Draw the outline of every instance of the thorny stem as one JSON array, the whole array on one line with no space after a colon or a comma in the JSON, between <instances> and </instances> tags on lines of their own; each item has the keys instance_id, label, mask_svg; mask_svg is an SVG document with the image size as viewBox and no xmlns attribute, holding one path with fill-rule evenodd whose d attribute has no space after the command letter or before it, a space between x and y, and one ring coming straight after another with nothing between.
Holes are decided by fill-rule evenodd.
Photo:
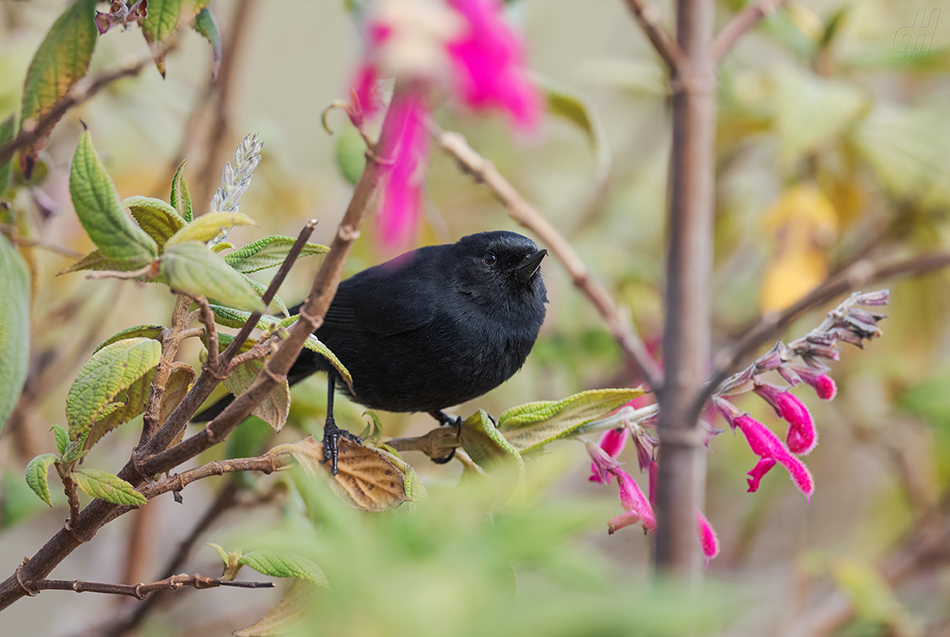
<instances>
[{"instance_id":1,"label":"thorny stem","mask_svg":"<svg viewBox=\"0 0 950 637\"><path fill-rule=\"evenodd\" d=\"M627 361L652 389L657 389L662 383L662 372L635 331L629 318L620 309L609 293L592 274L568 241L511 183L500 174L493 164L477 153L459 133L442 131L432 123L433 133L444 151L455 159L464 169L490 188L505 207L513 219L536 234L543 243L568 271L574 284L587 298L604 319L611 334L621 348Z\"/></svg>"}]
</instances>

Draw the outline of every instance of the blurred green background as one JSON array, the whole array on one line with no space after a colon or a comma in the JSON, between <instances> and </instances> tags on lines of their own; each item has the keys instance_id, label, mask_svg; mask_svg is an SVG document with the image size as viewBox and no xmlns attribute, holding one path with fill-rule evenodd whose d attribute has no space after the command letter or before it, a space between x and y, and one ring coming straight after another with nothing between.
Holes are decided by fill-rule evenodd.
<instances>
[{"instance_id":1,"label":"blurred green background","mask_svg":"<svg viewBox=\"0 0 950 637\"><path fill-rule=\"evenodd\" d=\"M865 351L847 350L833 369L840 396L829 404L802 390L820 430L820 447L806 459L818 485L810 505L777 470L756 494L746 494L744 474L756 463L743 438L726 433L711 443L706 513L724 548L706 573L718 598L684 619L672 596L649 598L651 541L634 526L608 538L605 521L621 511L615 488L588 484L586 454L580 444L563 443L527 466L537 491L528 508L485 525L479 496L453 488L461 470L407 454L435 498L416 513L405 508L376 520L347 514L308 540L314 508L292 488L225 515L201 540L249 550L272 541L315 545L314 558L341 582L325 606L328 634L376 635L388 623L393 634L687 634L683 622L696 620L697 631L730 634L950 635L950 573L947 549L919 553L905 570L891 568L919 536L946 538L950 468L950 289L944 273L894 283L883 337ZM763 311L785 307L828 275L862 258L885 259L950 248L950 74L950 3L866 0L859 2L792 2L743 39L722 65L719 89L714 340L722 346ZM188 122L209 81L211 54L206 42L189 30L168 59L166 80L151 67L137 78L116 83L63 118L41 157L49 168L34 194L20 191L14 222L23 234L86 254L92 247L68 203L68 166L83 119L122 195L166 196L177 153L184 152L192 191L216 187L224 161L245 133L259 132L266 150L241 207L262 226L233 230L238 242L274 233L294 236L308 217L320 220L313 240L328 244L352 192L336 160L352 131L342 114L329 115L335 137L320 126L321 111L334 99L344 98L361 51L358 33L342 2L291 0L279 3L246 2L249 15L226 108L228 128L220 157L202 157L216 108ZM460 131L562 231L631 317L648 345L660 339L665 202L670 130L667 89L660 64L621 1L514 1L508 11L527 36L531 68L587 100L603 134L593 144L582 128L553 112L531 138L513 135L500 117L471 116L444 105L435 114L442 127ZM50 425L63 422L65 391L96 343L125 326L166 321L174 298L158 287L56 274L73 261L39 248L24 250L34 272L32 368L44 372L17 423L0 435L0 572L5 576L59 528L67 514L62 495L51 512L25 486L21 473L28 459L53 447ZM600 318L553 259L543 266L551 302L541 337L523 372L490 394L457 410L465 416L481 407L494 414L522 402L560 398L586 388L634 384ZM494 199L433 147L419 244L447 242L477 230L517 228ZM219 590L184 594L148 619L145 635L224 635L259 618L277 599L276 592ZM4 0L0 4L0 120L17 108L29 60L64 2ZM3 612L3 634L72 635L119 611L127 601L49 591ZM164 497L154 502L138 577L151 581L222 483L209 480L185 490L183 507ZM53 577L119 582L124 573L131 516L126 516L66 560ZM322 424L323 380L314 378L296 387L289 440ZM146 50L139 32L115 29L97 44L92 73L113 67ZM116 471L137 438L134 422L97 447L89 461ZM352 273L392 256L378 248L371 218L346 267ZM291 274L280 295L289 303L301 300L320 261L307 258ZM432 427L423 415L382 414L386 435L417 435ZM852 600L857 617L841 616L825 633L812 625L836 598ZM214 551L202 549L184 570L217 575ZM211 0L226 39L239 2ZM781 426L759 400L738 403L770 425ZM820 321L817 311L788 332L795 339ZM718 3L719 26L743 5L730 1ZM273 485L251 480L246 497L259 500ZM515 560L519 606L510 603L515 577L503 565ZM361 429L359 408L345 415L352 430ZM213 180L200 184L200 167L209 161ZM195 363L196 345L182 353Z\"/></svg>"}]
</instances>

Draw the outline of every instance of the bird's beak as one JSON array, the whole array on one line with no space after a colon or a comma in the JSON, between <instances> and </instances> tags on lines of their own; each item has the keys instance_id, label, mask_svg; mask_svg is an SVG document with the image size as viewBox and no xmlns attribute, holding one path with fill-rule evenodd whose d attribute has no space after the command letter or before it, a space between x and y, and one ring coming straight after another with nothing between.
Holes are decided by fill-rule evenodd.
<instances>
[{"instance_id":1,"label":"bird's beak","mask_svg":"<svg viewBox=\"0 0 950 637\"><path fill-rule=\"evenodd\" d=\"M542 260L548 253L546 249L542 249L527 257L516 269L516 273L519 280L523 283L527 283L539 269Z\"/></svg>"}]
</instances>

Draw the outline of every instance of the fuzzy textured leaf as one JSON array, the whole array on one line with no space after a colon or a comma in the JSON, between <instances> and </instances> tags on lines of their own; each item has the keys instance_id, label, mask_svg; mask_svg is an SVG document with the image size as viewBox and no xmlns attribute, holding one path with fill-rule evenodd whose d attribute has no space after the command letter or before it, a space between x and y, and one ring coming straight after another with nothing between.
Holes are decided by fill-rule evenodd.
<instances>
[{"instance_id":1,"label":"fuzzy textured leaf","mask_svg":"<svg viewBox=\"0 0 950 637\"><path fill-rule=\"evenodd\" d=\"M161 199L141 196L135 196L123 200L120 205L125 208L129 208L132 215L142 229L156 242L160 249L167 241L187 224L186 220L180 216L176 209Z\"/></svg>"},{"instance_id":2,"label":"fuzzy textured leaf","mask_svg":"<svg viewBox=\"0 0 950 637\"><path fill-rule=\"evenodd\" d=\"M209 41L212 47L213 58L212 75L212 81L216 80L220 67L222 52L222 42L220 32L216 21L209 8L205 7L198 14L195 20L194 25L195 30Z\"/></svg>"},{"instance_id":3,"label":"fuzzy textured leaf","mask_svg":"<svg viewBox=\"0 0 950 637\"><path fill-rule=\"evenodd\" d=\"M55 424L50 428L54 435L55 443L58 451L60 455L63 455L69 442L68 434L65 429L57 424Z\"/></svg>"},{"instance_id":4,"label":"fuzzy textured leaf","mask_svg":"<svg viewBox=\"0 0 950 637\"><path fill-rule=\"evenodd\" d=\"M153 368L138 379L116 396L116 401L110 404L109 411L104 410L93 424L83 444L83 451L91 449L103 436L123 424L144 413L150 390L151 385L155 378L157 368Z\"/></svg>"},{"instance_id":5,"label":"fuzzy textured leaf","mask_svg":"<svg viewBox=\"0 0 950 637\"><path fill-rule=\"evenodd\" d=\"M29 360L30 326L30 276L27 264L13 245L4 237L0 235L0 309L0 392L0 431L13 412L26 379Z\"/></svg>"},{"instance_id":6,"label":"fuzzy textured leaf","mask_svg":"<svg viewBox=\"0 0 950 637\"><path fill-rule=\"evenodd\" d=\"M38 120L51 111L56 104L65 98L75 83L85 76L98 38L98 32L94 22L97 0L78 0L71 2L52 26L31 61L24 85L21 112L21 132L28 123L35 125ZM45 135L20 152L20 163L25 174L29 178L38 153L47 140Z\"/></svg>"},{"instance_id":7,"label":"fuzzy textured leaf","mask_svg":"<svg viewBox=\"0 0 950 637\"><path fill-rule=\"evenodd\" d=\"M47 453L35 457L28 465L26 469L26 481L30 488L45 502L52 507L48 482L48 470L51 465L55 463L58 459L55 454Z\"/></svg>"},{"instance_id":8,"label":"fuzzy textured leaf","mask_svg":"<svg viewBox=\"0 0 950 637\"><path fill-rule=\"evenodd\" d=\"M188 187L184 179L183 169L187 160L184 160L179 166L172 181L170 196L171 205L175 208L178 214L186 223L190 223L193 219L192 200Z\"/></svg>"},{"instance_id":9,"label":"fuzzy textured leaf","mask_svg":"<svg viewBox=\"0 0 950 637\"><path fill-rule=\"evenodd\" d=\"M66 409L70 441L84 442L90 431L95 420L101 417L104 408L113 403L117 395L127 389L158 364L162 350L161 344L154 340L146 338L133 338L118 341L96 352L82 368L67 394Z\"/></svg>"},{"instance_id":10,"label":"fuzzy textured leaf","mask_svg":"<svg viewBox=\"0 0 950 637\"><path fill-rule=\"evenodd\" d=\"M209 0L150 0L148 7L148 14L141 24L143 34L150 47L154 51L164 45L175 32L183 25L191 22L199 12L207 5ZM165 75L165 54L156 55L156 66L164 78Z\"/></svg>"},{"instance_id":11,"label":"fuzzy textured leaf","mask_svg":"<svg viewBox=\"0 0 950 637\"><path fill-rule=\"evenodd\" d=\"M258 297L262 298L267 290L268 287L245 274L241 273L241 275L249 286L257 293ZM285 316L289 316L289 310L279 295L275 294L273 298L272 303L276 304L280 310Z\"/></svg>"},{"instance_id":12,"label":"fuzzy textured leaf","mask_svg":"<svg viewBox=\"0 0 950 637\"><path fill-rule=\"evenodd\" d=\"M204 242L213 239L223 232L237 225L255 226L259 225L252 219L240 212L215 212L206 214L189 223L166 241L166 247L193 241Z\"/></svg>"},{"instance_id":13,"label":"fuzzy textured leaf","mask_svg":"<svg viewBox=\"0 0 950 637\"><path fill-rule=\"evenodd\" d=\"M148 500L129 483L114 475L107 472L95 469L85 469L72 473L72 478L80 490L92 497L104 500L111 503L121 505L144 505Z\"/></svg>"},{"instance_id":14,"label":"fuzzy textured leaf","mask_svg":"<svg viewBox=\"0 0 950 637\"><path fill-rule=\"evenodd\" d=\"M498 494L501 501L509 503L523 498L525 481L525 469L524 462L518 450L508 442L495 426L488 415L484 410L480 410L464 421L461 431L462 447L475 463L486 470L502 491Z\"/></svg>"},{"instance_id":15,"label":"fuzzy textured leaf","mask_svg":"<svg viewBox=\"0 0 950 637\"><path fill-rule=\"evenodd\" d=\"M498 423L498 429L515 449L522 453L539 448L555 440L565 437L581 426L602 416L628 402L644 394L642 389L619 388L590 390L573 395L560 401L546 401L530 403L509 409L500 416Z\"/></svg>"},{"instance_id":16,"label":"fuzzy textured leaf","mask_svg":"<svg viewBox=\"0 0 950 637\"><path fill-rule=\"evenodd\" d=\"M280 431L286 422L289 413L290 403L290 393L288 381L285 379L276 386L253 411L252 415L256 416L268 424L276 431ZM233 394L237 396L247 390L263 369L264 361L260 359L254 359L240 365L223 381L226 388Z\"/></svg>"},{"instance_id":17,"label":"fuzzy textured leaf","mask_svg":"<svg viewBox=\"0 0 950 637\"><path fill-rule=\"evenodd\" d=\"M144 324L126 328L102 341L96 348L93 353L95 353L107 346L121 340L139 337L149 338L162 342L165 326L159 325Z\"/></svg>"},{"instance_id":18,"label":"fuzzy textured leaf","mask_svg":"<svg viewBox=\"0 0 950 637\"><path fill-rule=\"evenodd\" d=\"M277 553L272 551L253 551L241 556L238 562L268 576L282 578L297 578L305 580L323 587L329 587L329 582L324 573L317 564L305 557L292 554Z\"/></svg>"},{"instance_id":19,"label":"fuzzy textured leaf","mask_svg":"<svg viewBox=\"0 0 950 637\"><path fill-rule=\"evenodd\" d=\"M164 282L173 289L195 296L204 296L211 300L227 299L229 305L248 310L266 310L260 298L240 273L235 272L217 255L201 242L191 241L173 245L167 244L161 260L160 272Z\"/></svg>"},{"instance_id":20,"label":"fuzzy textured leaf","mask_svg":"<svg viewBox=\"0 0 950 637\"><path fill-rule=\"evenodd\" d=\"M408 500L405 490L403 473L381 453L374 449L357 444L345 438L339 439L338 474L331 477L328 466L323 463L323 443L315 441L310 435L306 438L293 444L280 445L270 450L268 454L292 456L300 465L309 479L329 478L331 486L344 502L362 510L376 512L391 510Z\"/></svg>"},{"instance_id":21,"label":"fuzzy textured leaf","mask_svg":"<svg viewBox=\"0 0 950 637\"><path fill-rule=\"evenodd\" d=\"M250 273L279 265L285 260L296 239L290 237L273 235L255 242L225 256L224 260L237 271L244 273ZM307 242L301 252L298 258L328 253L329 248L318 244Z\"/></svg>"},{"instance_id":22,"label":"fuzzy textured leaf","mask_svg":"<svg viewBox=\"0 0 950 637\"><path fill-rule=\"evenodd\" d=\"M64 274L79 271L87 270L110 271L128 271L140 269L143 265L143 261L139 258L129 259L118 259L106 257L98 250L94 250L58 274Z\"/></svg>"},{"instance_id":23,"label":"fuzzy textured leaf","mask_svg":"<svg viewBox=\"0 0 950 637\"><path fill-rule=\"evenodd\" d=\"M89 132L85 130L81 135L73 156L70 177L70 192L73 204L80 221L102 256L126 263L126 270L140 268L154 260L158 252L156 243L152 238L128 219L124 213L112 180L104 168L92 144Z\"/></svg>"},{"instance_id":24,"label":"fuzzy textured leaf","mask_svg":"<svg viewBox=\"0 0 950 637\"><path fill-rule=\"evenodd\" d=\"M10 115L7 119L0 123L0 148L14 138L16 127L16 113ZM0 196L9 188L12 175L12 157L0 165Z\"/></svg>"}]
</instances>

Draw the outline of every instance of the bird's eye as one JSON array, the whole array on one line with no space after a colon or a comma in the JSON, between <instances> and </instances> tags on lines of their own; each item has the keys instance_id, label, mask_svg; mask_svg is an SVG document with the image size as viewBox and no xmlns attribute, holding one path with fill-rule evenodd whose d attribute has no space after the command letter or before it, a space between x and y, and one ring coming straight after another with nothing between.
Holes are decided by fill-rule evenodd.
<instances>
[{"instance_id":1,"label":"bird's eye","mask_svg":"<svg viewBox=\"0 0 950 637\"><path fill-rule=\"evenodd\" d=\"M484 261L487 265L491 266L495 264L497 260L496 255L492 252L487 252L484 257Z\"/></svg>"}]
</instances>

